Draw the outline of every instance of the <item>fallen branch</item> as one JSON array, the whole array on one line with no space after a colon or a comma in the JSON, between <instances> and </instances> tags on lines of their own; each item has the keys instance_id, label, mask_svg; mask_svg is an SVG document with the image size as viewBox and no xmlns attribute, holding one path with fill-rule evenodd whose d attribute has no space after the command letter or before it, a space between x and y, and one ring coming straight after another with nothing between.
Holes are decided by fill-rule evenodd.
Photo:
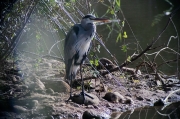
<instances>
[{"instance_id":1,"label":"fallen branch","mask_svg":"<svg viewBox=\"0 0 180 119\"><path fill-rule=\"evenodd\" d=\"M99 75L104 76L107 74L111 73L112 72L120 70L119 69L119 68L117 65L116 67L107 71L101 71L99 74ZM123 70L121 71L127 72L132 74L130 75L136 75L136 69L132 68L125 67L121 68ZM83 78L83 80L97 79L96 78L98 77L92 76L88 77ZM75 80L77 81L81 81L81 78L77 79ZM139 74L140 74L140 73L139 72Z\"/></svg>"},{"instance_id":2,"label":"fallen branch","mask_svg":"<svg viewBox=\"0 0 180 119\"><path fill-rule=\"evenodd\" d=\"M177 59L172 59L174 60L169 60L162 63L157 66L158 67L162 66L160 65L168 64L172 62L177 62ZM180 59L180 58L178 59L179 61Z\"/></svg>"},{"instance_id":3,"label":"fallen branch","mask_svg":"<svg viewBox=\"0 0 180 119\"><path fill-rule=\"evenodd\" d=\"M180 89L176 89L178 90L173 91L164 99L164 103L167 104L168 102L168 98L173 94L180 91Z\"/></svg>"}]
</instances>

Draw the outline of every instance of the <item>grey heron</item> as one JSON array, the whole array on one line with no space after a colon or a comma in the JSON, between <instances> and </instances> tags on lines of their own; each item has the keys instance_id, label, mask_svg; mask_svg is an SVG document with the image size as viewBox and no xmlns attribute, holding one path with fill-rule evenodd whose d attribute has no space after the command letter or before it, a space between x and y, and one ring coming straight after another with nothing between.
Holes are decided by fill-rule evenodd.
<instances>
[{"instance_id":1,"label":"grey heron","mask_svg":"<svg viewBox=\"0 0 180 119\"><path fill-rule=\"evenodd\" d=\"M95 34L96 30L96 24L95 26L94 22L105 22L110 20L102 18L97 18L89 13L82 18L81 23L75 24L68 33L65 39L64 48L64 54L65 66L66 74L65 79L71 80L70 81L70 96L68 100L66 101L69 101L72 97L72 80L75 79L76 74L79 68L80 68L80 72L82 83L82 90L81 94L83 95L83 99L85 102L85 96L86 94L84 92L84 82L82 76L82 72L81 68L83 63L87 56L88 52L90 48L91 41L93 38Z\"/></svg>"}]
</instances>

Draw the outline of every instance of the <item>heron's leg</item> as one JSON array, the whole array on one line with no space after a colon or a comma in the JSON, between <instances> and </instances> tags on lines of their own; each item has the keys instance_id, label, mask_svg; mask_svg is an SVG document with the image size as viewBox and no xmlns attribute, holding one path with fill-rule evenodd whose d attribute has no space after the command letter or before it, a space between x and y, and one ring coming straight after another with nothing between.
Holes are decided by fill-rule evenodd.
<instances>
[{"instance_id":1,"label":"heron's leg","mask_svg":"<svg viewBox=\"0 0 180 119\"><path fill-rule=\"evenodd\" d=\"M85 99L84 86L84 82L82 76L82 64L80 64L80 72L81 78L82 90L81 94L83 95L83 103L85 103Z\"/></svg>"},{"instance_id":2,"label":"heron's leg","mask_svg":"<svg viewBox=\"0 0 180 119\"><path fill-rule=\"evenodd\" d=\"M68 103L71 98L72 100L72 81L73 75L71 75L70 82L70 96L68 100L66 102Z\"/></svg>"},{"instance_id":3,"label":"heron's leg","mask_svg":"<svg viewBox=\"0 0 180 119\"><path fill-rule=\"evenodd\" d=\"M71 75L70 84L70 99L72 96L72 77Z\"/></svg>"}]
</instances>

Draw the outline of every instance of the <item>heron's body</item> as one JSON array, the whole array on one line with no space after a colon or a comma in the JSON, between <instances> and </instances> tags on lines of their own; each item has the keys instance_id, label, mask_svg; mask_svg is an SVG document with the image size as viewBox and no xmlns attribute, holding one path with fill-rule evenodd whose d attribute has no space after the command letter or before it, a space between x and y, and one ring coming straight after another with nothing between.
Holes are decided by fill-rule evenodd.
<instances>
[{"instance_id":1,"label":"heron's body","mask_svg":"<svg viewBox=\"0 0 180 119\"><path fill-rule=\"evenodd\" d=\"M83 28L84 27L80 24L75 24L69 32L65 40L65 45L66 47L64 49L64 56L66 68L66 79L68 79L72 80L71 77L72 74L72 78L75 78L76 73L79 68L80 64L82 64L86 58L88 51L90 47L91 40L92 40L95 34L96 30L96 26L93 24L89 24L88 26L89 28L87 30ZM83 34L78 35L78 33L80 33L83 32ZM69 40L69 39L73 39L74 40Z\"/></svg>"},{"instance_id":2,"label":"heron's body","mask_svg":"<svg viewBox=\"0 0 180 119\"><path fill-rule=\"evenodd\" d=\"M66 72L66 79L70 80L70 84L72 89L72 80L75 79L76 74L80 66L80 73L81 71L81 66L86 58L90 47L91 41L93 38L95 34L96 30L96 25L92 22L101 21L105 21L108 19L96 18L95 17L95 16L88 14L82 18L81 23L77 24L74 25L68 33L65 39L64 50L64 56ZM82 93L84 97L84 86L82 77L82 73L81 72L82 86ZM71 88L70 93L70 99L71 97L71 92L72 94Z\"/></svg>"}]
</instances>

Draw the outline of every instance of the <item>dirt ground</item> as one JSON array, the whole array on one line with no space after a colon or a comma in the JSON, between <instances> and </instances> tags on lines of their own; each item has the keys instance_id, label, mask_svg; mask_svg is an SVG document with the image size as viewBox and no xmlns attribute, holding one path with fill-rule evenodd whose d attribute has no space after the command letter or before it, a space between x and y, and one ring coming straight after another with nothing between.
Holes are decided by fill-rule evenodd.
<instances>
[{"instance_id":1,"label":"dirt ground","mask_svg":"<svg viewBox=\"0 0 180 119\"><path fill-rule=\"evenodd\" d=\"M170 92L179 88L180 84L179 81L174 78L166 78L170 82L166 89L166 93L161 86L157 86L157 82L153 75L142 74L139 79L126 78L119 72L113 72L112 75L108 74L100 78L85 81L86 86L86 92L95 96L97 100L89 100L93 102L86 105L70 101L67 104L66 101L69 97L69 92L70 88L68 84L64 81L64 68L65 70L64 63L56 60L42 58L36 59L32 59L27 57L22 60L18 60L14 62L10 61L5 62L5 71L1 72L0 77L0 119L15 119L13 118L22 119L26 119L30 118L39 119L81 119L83 114L89 112L95 113L101 117L105 119L112 118L116 118L112 115L114 111L115 112L120 112L121 113L126 111L135 109L139 107L143 107L148 105L152 106L157 100L161 99L165 99ZM180 93L177 92L170 97L168 101L174 102L180 100ZM73 94L80 94L81 90L81 86L76 84L73 88ZM87 77L93 73L92 69L88 70L84 69L83 77ZM78 80L79 76L76 77ZM83 117L84 119L87 117Z\"/></svg>"}]
</instances>

